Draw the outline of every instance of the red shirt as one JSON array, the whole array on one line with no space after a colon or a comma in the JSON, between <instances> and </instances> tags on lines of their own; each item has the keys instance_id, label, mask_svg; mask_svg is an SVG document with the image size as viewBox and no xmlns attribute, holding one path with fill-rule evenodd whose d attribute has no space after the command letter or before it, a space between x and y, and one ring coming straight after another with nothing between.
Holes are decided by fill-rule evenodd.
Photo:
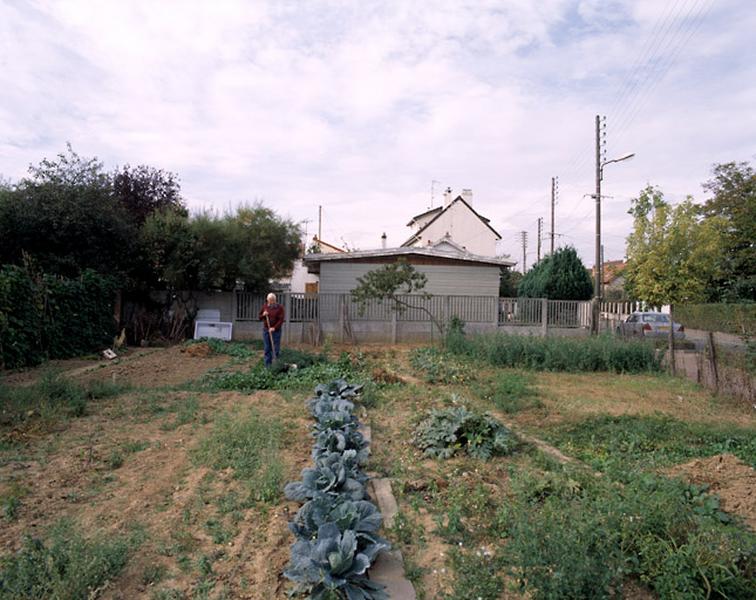
<instances>
[{"instance_id":1,"label":"red shirt","mask_svg":"<svg viewBox=\"0 0 756 600\"><path fill-rule=\"evenodd\" d=\"M259 320L264 321L266 320L262 313L267 310L268 313L269 327L273 328L278 331L284 323L285 318L283 305L277 303L271 304L264 304L259 313Z\"/></svg>"}]
</instances>

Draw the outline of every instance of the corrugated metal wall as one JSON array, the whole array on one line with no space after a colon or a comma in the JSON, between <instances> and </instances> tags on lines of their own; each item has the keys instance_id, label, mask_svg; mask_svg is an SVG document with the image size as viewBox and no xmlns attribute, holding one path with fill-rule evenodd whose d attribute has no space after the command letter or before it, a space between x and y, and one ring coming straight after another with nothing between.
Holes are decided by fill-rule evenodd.
<instances>
[{"instance_id":1,"label":"corrugated metal wall","mask_svg":"<svg viewBox=\"0 0 756 600\"><path fill-rule=\"evenodd\" d=\"M413 265L417 271L425 274L428 280L424 290L435 295L462 295L498 297L500 273L500 268L493 266L471 265L467 266L455 265L446 266L438 265ZM348 293L358 285L357 278L384 265L365 263L334 263L322 262L321 267L319 292L324 293Z\"/></svg>"}]
</instances>

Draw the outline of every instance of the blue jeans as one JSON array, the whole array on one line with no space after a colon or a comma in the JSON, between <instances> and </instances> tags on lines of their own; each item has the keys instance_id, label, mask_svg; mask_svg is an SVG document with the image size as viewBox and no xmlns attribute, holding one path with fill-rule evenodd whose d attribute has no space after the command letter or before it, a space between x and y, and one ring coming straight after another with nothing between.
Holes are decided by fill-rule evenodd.
<instances>
[{"instance_id":1,"label":"blue jeans","mask_svg":"<svg viewBox=\"0 0 756 600\"><path fill-rule=\"evenodd\" d=\"M279 328L272 333L274 348L271 347L271 335L265 327L263 330L264 362L266 366L270 366L274 357L273 353L275 350L275 358L279 357L280 351L281 329Z\"/></svg>"}]
</instances>

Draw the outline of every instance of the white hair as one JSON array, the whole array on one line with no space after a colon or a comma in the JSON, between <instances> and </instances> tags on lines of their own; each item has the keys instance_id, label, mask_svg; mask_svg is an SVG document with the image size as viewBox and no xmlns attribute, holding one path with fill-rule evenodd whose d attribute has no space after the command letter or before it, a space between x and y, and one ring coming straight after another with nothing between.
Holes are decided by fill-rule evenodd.
<instances>
[{"instance_id":1,"label":"white hair","mask_svg":"<svg viewBox=\"0 0 756 600\"><path fill-rule=\"evenodd\" d=\"M266 298L266 299L268 303L275 302L276 300L276 295L273 293L269 293Z\"/></svg>"}]
</instances>

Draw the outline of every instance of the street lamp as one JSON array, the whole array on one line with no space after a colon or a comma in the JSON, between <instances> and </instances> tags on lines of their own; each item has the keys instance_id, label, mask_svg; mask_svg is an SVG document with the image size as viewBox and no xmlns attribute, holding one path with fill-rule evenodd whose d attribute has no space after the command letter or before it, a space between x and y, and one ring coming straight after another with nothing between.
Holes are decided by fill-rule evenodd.
<instances>
[{"instance_id":1,"label":"street lamp","mask_svg":"<svg viewBox=\"0 0 756 600\"><path fill-rule=\"evenodd\" d=\"M601 182L603 178L603 170L606 165L631 159L635 156L634 152L618 158L601 162L600 116L596 115L596 182L595 203L596 208L595 259L594 300L594 307L592 324L594 333L598 333L599 327L598 321L600 312L599 305L601 294L602 264L601 266Z\"/></svg>"}]
</instances>

